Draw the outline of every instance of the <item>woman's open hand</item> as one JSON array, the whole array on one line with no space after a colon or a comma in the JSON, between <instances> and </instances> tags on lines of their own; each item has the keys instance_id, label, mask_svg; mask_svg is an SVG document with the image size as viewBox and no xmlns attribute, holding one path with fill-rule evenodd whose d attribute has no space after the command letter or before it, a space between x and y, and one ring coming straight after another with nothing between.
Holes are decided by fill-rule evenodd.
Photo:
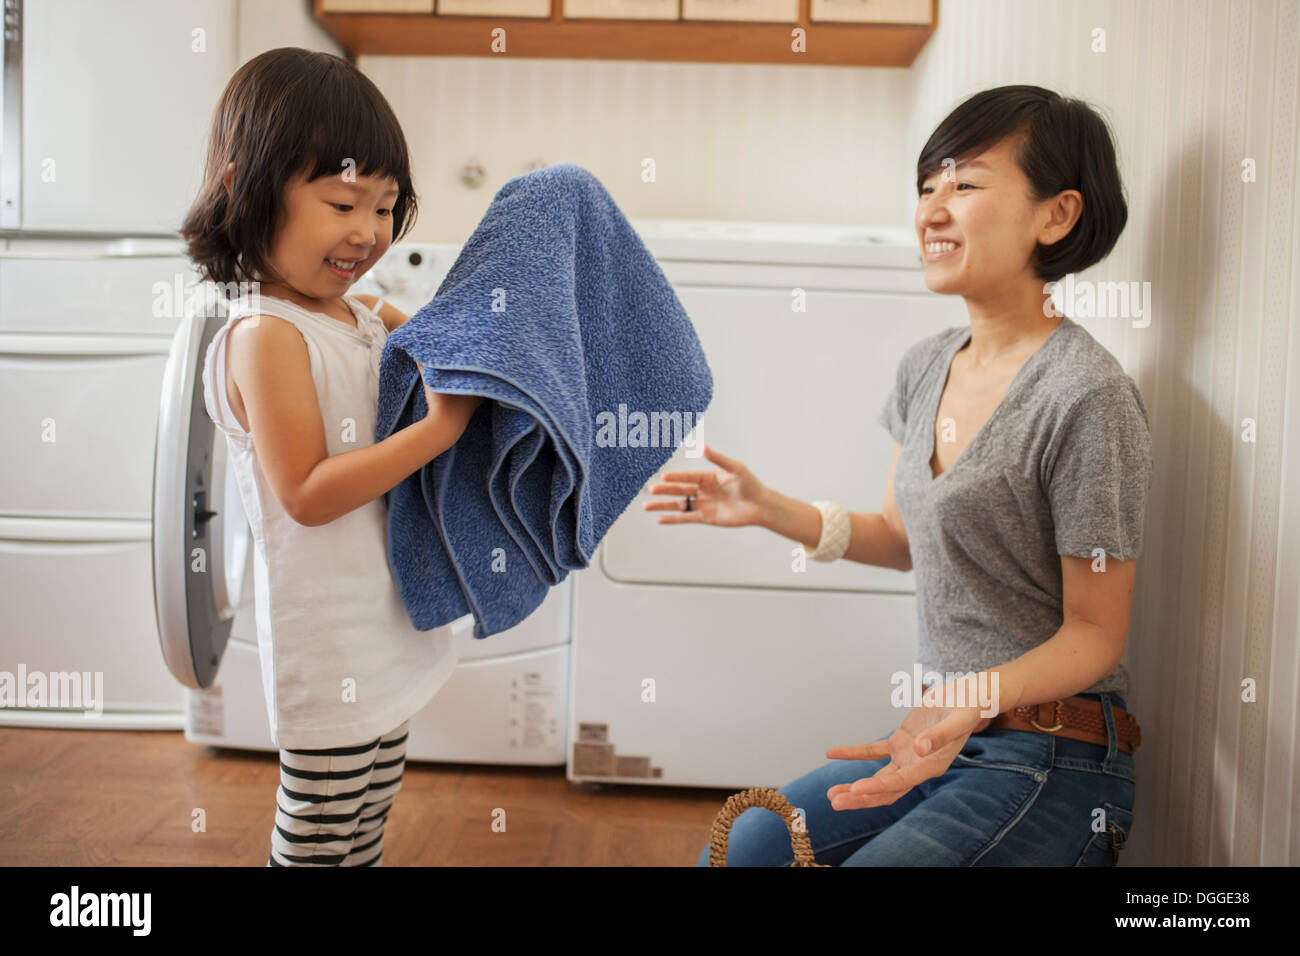
<instances>
[{"instance_id":1,"label":"woman's open hand","mask_svg":"<svg viewBox=\"0 0 1300 956\"><path fill-rule=\"evenodd\" d=\"M721 454L705 444L703 448L706 457L726 470L677 471L665 473L664 482L651 486L650 493L677 496L672 500L657 500L643 503L643 510L675 512L658 517L658 523L701 523L720 526L744 526L761 523L762 502L767 489L744 464ZM692 496L691 512L684 511L685 496Z\"/></svg>"},{"instance_id":2,"label":"woman's open hand","mask_svg":"<svg viewBox=\"0 0 1300 956\"><path fill-rule=\"evenodd\" d=\"M829 759L872 760L888 757L891 761L871 776L860 779L851 784L839 784L827 790L827 797L835 810L861 809L891 804L921 782L945 773L970 736L983 730L991 723L991 718L983 717L979 706L946 707L924 702L955 698L938 696L955 685L949 684L926 691L922 704L912 708L900 726L887 739L863 745L832 747L825 753Z\"/></svg>"}]
</instances>

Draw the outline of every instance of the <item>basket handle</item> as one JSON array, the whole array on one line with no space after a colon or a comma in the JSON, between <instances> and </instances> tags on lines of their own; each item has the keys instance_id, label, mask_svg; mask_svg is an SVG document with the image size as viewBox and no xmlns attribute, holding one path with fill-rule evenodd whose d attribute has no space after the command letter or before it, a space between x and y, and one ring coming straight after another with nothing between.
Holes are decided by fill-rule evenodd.
<instances>
[{"instance_id":1,"label":"basket handle","mask_svg":"<svg viewBox=\"0 0 1300 956\"><path fill-rule=\"evenodd\" d=\"M709 866L726 867L729 833L735 818L751 807L761 807L775 812L785 823L790 833L794 852L793 866L817 866L807 830L795 831L793 824L794 809L785 796L773 788L760 787L746 790L730 796L714 820L711 833L709 859Z\"/></svg>"}]
</instances>

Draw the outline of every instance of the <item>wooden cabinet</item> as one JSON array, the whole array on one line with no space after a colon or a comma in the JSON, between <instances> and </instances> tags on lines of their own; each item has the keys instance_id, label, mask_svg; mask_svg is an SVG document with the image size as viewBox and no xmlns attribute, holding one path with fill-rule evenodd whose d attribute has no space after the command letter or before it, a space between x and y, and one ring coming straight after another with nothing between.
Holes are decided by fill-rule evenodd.
<instances>
[{"instance_id":1,"label":"wooden cabinet","mask_svg":"<svg viewBox=\"0 0 1300 956\"><path fill-rule=\"evenodd\" d=\"M516 17L549 18L551 13L551 0L436 0L436 11L437 15L487 17L491 16L506 17Z\"/></svg>"},{"instance_id":2,"label":"wooden cabinet","mask_svg":"<svg viewBox=\"0 0 1300 956\"><path fill-rule=\"evenodd\" d=\"M313 12L328 31L353 55L453 56L752 63L909 67L937 26L938 0L313 0Z\"/></svg>"},{"instance_id":3,"label":"wooden cabinet","mask_svg":"<svg viewBox=\"0 0 1300 956\"><path fill-rule=\"evenodd\" d=\"M415 13L432 14L434 10L434 0L319 0L316 13L366 13L375 14L398 13Z\"/></svg>"},{"instance_id":4,"label":"wooden cabinet","mask_svg":"<svg viewBox=\"0 0 1300 956\"><path fill-rule=\"evenodd\" d=\"M678 20L680 13L680 0L562 0L563 15L565 19L635 19Z\"/></svg>"},{"instance_id":5,"label":"wooden cabinet","mask_svg":"<svg viewBox=\"0 0 1300 956\"><path fill-rule=\"evenodd\" d=\"M836 22L912 24L929 24L931 13L929 0L811 0L811 20L823 22Z\"/></svg>"},{"instance_id":6,"label":"wooden cabinet","mask_svg":"<svg viewBox=\"0 0 1300 956\"><path fill-rule=\"evenodd\" d=\"M683 20L716 20L756 22L773 21L795 24L798 19L799 11L799 0L683 0Z\"/></svg>"}]
</instances>

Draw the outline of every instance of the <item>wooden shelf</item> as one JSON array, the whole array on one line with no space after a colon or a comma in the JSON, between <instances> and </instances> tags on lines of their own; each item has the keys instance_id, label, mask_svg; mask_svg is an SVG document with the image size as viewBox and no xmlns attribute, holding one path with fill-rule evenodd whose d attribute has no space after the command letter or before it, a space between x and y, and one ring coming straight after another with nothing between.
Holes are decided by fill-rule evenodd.
<instances>
[{"instance_id":1,"label":"wooden shelf","mask_svg":"<svg viewBox=\"0 0 1300 956\"><path fill-rule=\"evenodd\" d=\"M314 0L314 15L354 58L358 55L457 56L748 63L897 67L910 67L938 24L938 0L932 0L929 24L826 23L809 20L810 0L800 0L798 20L790 23L564 19L563 0L552 0L551 18L441 16L427 13L323 13L324 0ZM492 52L492 29L505 28L506 53ZM792 31L798 26L804 29L806 53L792 51Z\"/></svg>"}]
</instances>

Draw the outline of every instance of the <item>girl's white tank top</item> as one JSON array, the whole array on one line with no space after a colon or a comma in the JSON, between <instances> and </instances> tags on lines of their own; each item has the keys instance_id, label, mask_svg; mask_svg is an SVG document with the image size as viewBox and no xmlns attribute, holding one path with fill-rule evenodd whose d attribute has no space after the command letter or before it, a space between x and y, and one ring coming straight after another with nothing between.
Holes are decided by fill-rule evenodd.
<instances>
[{"instance_id":1,"label":"girl's white tank top","mask_svg":"<svg viewBox=\"0 0 1300 956\"><path fill-rule=\"evenodd\" d=\"M321 749L367 743L396 728L423 708L450 677L457 663L450 626L419 632L410 622L391 575L387 555L387 509L382 496L325 525L310 527L299 524L285 512L260 467L250 432L245 431L233 414L226 390L226 343L232 325L250 314L274 315L293 324L305 340L330 456L374 444L378 396L378 366L387 332L381 318L353 297L343 297L357 320L357 328L278 297L263 294L231 300L228 319L207 348L202 375L207 413L225 436L254 542L254 588L259 655L272 741L280 749Z\"/></svg>"}]
</instances>

